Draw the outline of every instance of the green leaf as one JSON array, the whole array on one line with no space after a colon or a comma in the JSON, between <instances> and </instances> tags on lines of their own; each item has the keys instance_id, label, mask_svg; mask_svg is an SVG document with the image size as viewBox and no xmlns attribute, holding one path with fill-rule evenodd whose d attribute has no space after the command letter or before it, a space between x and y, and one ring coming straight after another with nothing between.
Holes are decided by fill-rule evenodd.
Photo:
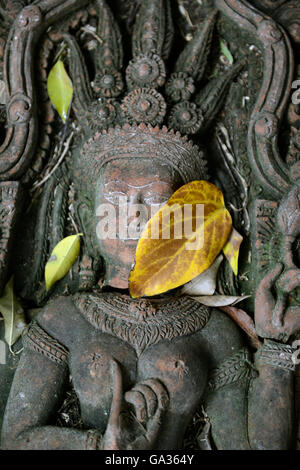
<instances>
[{"instance_id":1,"label":"green leaf","mask_svg":"<svg viewBox=\"0 0 300 470\"><path fill-rule=\"evenodd\" d=\"M65 69L63 62L59 59L52 68L49 74L47 82L47 88L49 97L52 103L58 112L63 121L65 122L67 118L69 108L73 94L73 86L71 81Z\"/></svg>"},{"instance_id":2,"label":"green leaf","mask_svg":"<svg viewBox=\"0 0 300 470\"><path fill-rule=\"evenodd\" d=\"M53 250L49 259L45 267L45 274L46 290L48 291L54 284L56 282L61 279L66 275L73 265L79 253L80 249L80 237L83 234L77 234L65 238L58 243Z\"/></svg>"},{"instance_id":3,"label":"green leaf","mask_svg":"<svg viewBox=\"0 0 300 470\"><path fill-rule=\"evenodd\" d=\"M232 63L233 65L234 59L224 40L220 39L220 43L221 51L227 59L231 65Z\"/></svg>"},{"instance_id":4,"label":"green leaf","mask_svg":"<svg viewBox=\"0 0 300 470\"><path fill-rule=\"evenodd\" d=\"M4 289L3 295L0 299L0 311L3 316L4 320L5 328L5 339L10 347L16 342L21 335L23 331L26 326L25 318L23 309L15 295L13 289L13 277L10 278Z\"/></svg>"}]
</instances>

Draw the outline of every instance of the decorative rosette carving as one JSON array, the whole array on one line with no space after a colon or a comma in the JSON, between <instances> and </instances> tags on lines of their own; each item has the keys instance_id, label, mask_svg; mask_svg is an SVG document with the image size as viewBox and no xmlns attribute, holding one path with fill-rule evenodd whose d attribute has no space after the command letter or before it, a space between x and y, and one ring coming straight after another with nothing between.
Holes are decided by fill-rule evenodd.
<instances>
[{"instance_id":1,"label":"decorative rosette carving","mask_svg":"<svg viewBox=\"0 0 300 470\"><path fill-rule=\"evenodd\" d=\"M166 83L165 90L166 95L169 101L175 102L184 101L188 101L193 93L195 92L195 87L193 78L186 73L182 72L172 73L170 77Z\"/></svg>"},{"instance_id":2,"label":"decorative rosette carving","mask_svg":"<svg viewBox=\"0 0 300 470\"><path fill-rule=\"evenodd\" d=\"M100 99L97 102L93 102L89 107L88 112L89 116L93 116L92 120L89 117L89 122L91 129L103 129L108 127L115 123L118 114L117 103L112 100Z\"/></svg>"},{"instance_id":3,"label":"decorative rosette carving","mask_svg":"<svg viewBox=\"0 0 300 470\"><path fill-rule=\"evenodd\" d=\"M165 66L163 60L156 54L147 53L149 54L140 54L131 61L130 61L126 71L126 79L129 89L144 87L155 88L163 86L165 82L166 75Z\"/></svg>"},{"instance_id":4,"label":"decorative rosette carving","mask_svg":"<svg viewBox=\"0 0 300 470\"><path fill-rule=\"evenodd\" d=\"M174 105L171 111L168 122L169 127L179 131L184 134L194 134L199 131L203 122L203 117L201 113L197 108L196 104L185 101L181 103Z\"/></svg>"},{"instance_id":5,"label":"decorative rosette carving","mask_svg":"<svg viewBox=\"0 0 300 470\"><path fill-rule=\"evenodd\" d=\"M113 98L118 97L122 93L124 86L123 80L120 72L113 71L109 70L105 70L96 75L94 82L94 91L101 96L108 98Z\"/></svg>"},{"instance_id":6,"label":"decorative rosette carving","mask_svg":"<svg viewBox=\"0 0 300 470\"><path fill-rule=\"evenodd\" d=\"M123 110L126 118L129 123L137 123L146 122L154 126L162 123L166 113L166 104L163 96L154 89L142 88L133 91L126 96L122 105Z\"/></svg>"}]
</instances>

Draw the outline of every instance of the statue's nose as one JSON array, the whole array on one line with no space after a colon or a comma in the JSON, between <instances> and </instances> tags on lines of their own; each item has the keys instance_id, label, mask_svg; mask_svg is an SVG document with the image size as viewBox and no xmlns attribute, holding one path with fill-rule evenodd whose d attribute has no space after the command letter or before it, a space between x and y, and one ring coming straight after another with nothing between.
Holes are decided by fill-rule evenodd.
<instances>
[{"instance_id":1,"label":"statue's nose","mask_svg":"<svg viewBox=\"0 0 300 470\"><path fill-rule=\"evenodd\" d=\"M128 201L128 226L130 233L130 238L139 238L149 218L148 210L147 206L143 202L143 195L138 191L131 194Z\"/></svg>"},{"instance_id":2,"label":"statue's nose","mask_svg":"<svg viewBox=\"0 0 300 470\"><path fill-rule=\"evenodd\" d=\"M132 193L128 195L128 205L130 206L138 204L142 204L143 201L142 194L138 191L134 192L132 192Z\"/></svg>"}]
</instances>

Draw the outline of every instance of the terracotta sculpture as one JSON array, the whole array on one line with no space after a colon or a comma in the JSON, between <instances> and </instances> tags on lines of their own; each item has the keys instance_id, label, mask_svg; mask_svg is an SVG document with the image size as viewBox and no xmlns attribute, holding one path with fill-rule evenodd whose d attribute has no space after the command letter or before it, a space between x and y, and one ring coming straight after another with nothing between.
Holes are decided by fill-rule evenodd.
<instances>
[{"instance_id":1,"label":"terracotta sculpture","mask_svg":"<svg viewBox=\"0 0 300 470\"><path fill-rule=\"evenodd\" d=\"M294 447L297 422L294 413L294 373L293 350L289 342L300 329L299 306L288 306L287 296L297 287L298 270L292 258L293 244L298 234L298 223L293 224L286 214L298 214L298 190L282 172L279 176L287 190L277 213L277 222L284 241L284 257L271 266L260 281L255 296L255 317L257 332L265 341L255 354L250 351L239 328L222 312L202 306L190 298L167 294L155 298L131 299L128 293L128 278L134 259L137 240L117 238L102 240L97 236L98 206L108 202L116 206L120 196L126 196L129 205L140 202L148 206L165 202L181 185L196 179L208 179L206 157L190 136L200 136L220 110L230 82L241 72L244 63L239 62L196 94L196 86L204 73L217 11L213 9L198 32L179 55L172 74L166 74L166 63L171 49L172 29L169 1L145 0L140 8L133 30L132 48L133 57L126 69L126 86L121 78L124 65L120 31L107 4L102 0L94 2L98 15L97 33L100 38L97 69L92 89L82 53L75 39L69 35L63 36L71 51L70 71L75 87L73 109L83 131L83 139L72 154L72 177L76 198L76 214L83 232L88 274L78 293L56 297L47 303L31 324L23 339L24 349L13 382L5 413L2 435L2 447L11 449L182 449L184 433L198 407L203 403L211 424L211 443L218 449L286 449ZM276 122L271 112L261 109L250 123L256 131L249 137L256 140L250 160L272 196L277 190L268 161L275 159L270 141L275 134ZM59 405L70 373L80 403L83 429L57 427L51 420ZM34 138L23 132L25 126L33 134L34 116L25 108L26 96L18 101L10 105L9 112L22 115L20 131L19 120L10 118L15 131L34 147ZM19 14L18 25L41 25L54 4L50 0L26 8ZM280 40L276 26L257 12L259 33ZM95 272L103 259L105 268L104 289L97 284ZM11 166L16 177L25 163L25 156ZM235 15L246 6L244 2L230 1ZM65 14L71 2L60 1L59 15ZM214 3L221 12L229 6L220 0ZM257 163L268 168L261 173ZM11 87L21 86L16 78ZM16 156L8 149L11 160ZM48 13L42 11L47 2ZM277 297L273 294L276 281Z\"/></svg>"}]
</instances>

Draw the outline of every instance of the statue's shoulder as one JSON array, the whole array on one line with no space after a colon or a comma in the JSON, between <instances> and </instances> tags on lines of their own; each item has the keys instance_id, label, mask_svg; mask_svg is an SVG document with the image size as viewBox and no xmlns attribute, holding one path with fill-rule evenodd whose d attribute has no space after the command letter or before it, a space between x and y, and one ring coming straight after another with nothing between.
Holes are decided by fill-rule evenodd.
<instances>
[{"instance_id":1,"label":"statue's shoulder","mask_svg":"<svg viewBox=\"0 0 300 470\"><path fill-rule=\"evenodd\" d=\"M72 340L72 336L78 332L79 326L82 321L81 316L77 309L72 296L68 296L59 296L52 299L44 306L35 318L35 322L49 335L50 335L63 344L67 345Z\"/></svg>"},{"instance_id":2,"label":"statue's shoulder","mask_svg":"<svg viewBox=\"0 0 300 470\"><path fill-rule=\"evenodd\" d=\"M245 346L245 343L243 333L240 327L225 313L213 307L211 310L210 318L205 327L201 332L201 335L207 344L214 358L215 364L220 363L225 359L238 351Z\"/></svg>"}]
</instances>

